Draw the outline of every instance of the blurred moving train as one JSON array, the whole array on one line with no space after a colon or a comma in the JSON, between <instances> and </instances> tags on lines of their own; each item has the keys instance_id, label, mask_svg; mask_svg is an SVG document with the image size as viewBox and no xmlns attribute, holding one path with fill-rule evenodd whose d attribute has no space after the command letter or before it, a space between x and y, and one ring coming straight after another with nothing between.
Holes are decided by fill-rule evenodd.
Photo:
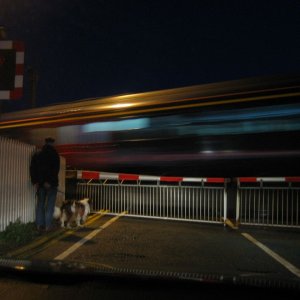
<instances>
[{"instance_id":1,"label":"blurred moving train","mask_svg":"<svg viewBox=\"0 0 300 300\"><path fill-rule=\"evenodd\" d=\"M69 169L80 169L153 175L237 177L242 176L300 176L300 75L252 78L140 93L90 99L1 114L0 135L20 140L41 147L46 136L51 135L56 139L56 147L60 154L65 157Z\"/></svg>"}]
</instances>

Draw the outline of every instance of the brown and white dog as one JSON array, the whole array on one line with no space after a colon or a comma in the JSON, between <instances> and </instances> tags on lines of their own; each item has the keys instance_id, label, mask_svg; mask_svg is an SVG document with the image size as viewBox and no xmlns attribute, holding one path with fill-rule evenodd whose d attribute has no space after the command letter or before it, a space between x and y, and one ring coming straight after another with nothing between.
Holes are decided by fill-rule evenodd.
<instances>
[{"instance_id":1,"label":"brown and white dog","mask_svg":"<svg viewBox=\"0 0 300 300\"><path fill-rule=\"evenodd\" d=\"M85 198L83 199L78 201L74 200L64 201L60 207L56 205L55 208L53 218L59 220L62 228L67 227L67 228L71 228L73 223L76 223L77 228L78 227L82 227L86 221L87 218L90 213L90 209L89 198Z\"/></svg>"}]
</instances>

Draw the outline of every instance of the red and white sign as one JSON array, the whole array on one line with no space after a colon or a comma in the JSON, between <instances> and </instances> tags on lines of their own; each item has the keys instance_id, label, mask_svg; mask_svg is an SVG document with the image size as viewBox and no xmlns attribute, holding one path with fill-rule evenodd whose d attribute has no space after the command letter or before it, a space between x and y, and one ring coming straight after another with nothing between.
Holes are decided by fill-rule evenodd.
<instances>
[{"instance_id":1,"label":"red and white sign","mask_svg":"<svg viewBox=\"0 0 300 300\"><path fill-rule=\"evenodd\" d=\"M17 99L21 98L23 93L24 59L24 46L23 42L17 41L0 40L0 100L4 100Z\"/></svg>"}]
</instances>

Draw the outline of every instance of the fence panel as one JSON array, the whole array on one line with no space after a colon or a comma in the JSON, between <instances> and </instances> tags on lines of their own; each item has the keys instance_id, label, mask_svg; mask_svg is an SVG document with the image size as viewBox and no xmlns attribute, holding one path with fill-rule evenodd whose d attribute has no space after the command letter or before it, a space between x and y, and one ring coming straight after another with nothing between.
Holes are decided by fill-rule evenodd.
<instances>
[{"instance_id":1,"label":"fence panel","mask_svg":"<svg viewBox=\"0 0 300 300\"><path fill-rule=\"evenodd\" d=\"M258 186L248 184L248 186L243 186L239 185L237 197L237 221L241 224L288 227L300 227L300 186L294 186L290 183L285 184L285 186L279 184L271 186L267 186L261 181Z\"/></svg>"},{"instance_id":2,"label":"fence panel","mask_svg":"<svg viewBox=\"0 0 300 300\"><path fill-rule=\"evenodd\" d=\"M26 223L34 220L35 214L34 208L35 206L35 192L30 180L29 171L30 158L35 148L35 146L28 145L17 141L1 137L0 138L0 231L3 231L10 222L15 222L18 218L22 222Z\"/></svg>"},{"instance_id":3,"label":"fence panel","mask_svg":"<svg viewBox=\"0 0 300 300\"><path fill-rule=\"evenodd\" d=\"M35 146L27 144L0 136L0 231L4 230L10 222L14 222L19 219L22 223L34 222L35 218L35 204L36 206L35 190L31 183L29 169L32 153L36 150ZM66 166L65 159L61 156L61 166L59 176L59 189L58 198L64 201L65 189L65 170Z\"/></svg>"},{"instance_id":4,"label":"fence panel","mask_svg":"<svg viewBox=\"0 0 300 300\"><path fill-rule=\"evenodd\" d=\"M77 185L77 195L78 199L88 196L91 200L92 211L98 211L102 209L109 210L110 213L115 214L120 213L126 209L128 216L135 216L149 218L156 218L177 220L196 221L215 223L222 223L226 216L225 214L226 196L225 186L187 186L129 184L113 184L95 183L79 182Z\"/></svg>"}]
</instances>

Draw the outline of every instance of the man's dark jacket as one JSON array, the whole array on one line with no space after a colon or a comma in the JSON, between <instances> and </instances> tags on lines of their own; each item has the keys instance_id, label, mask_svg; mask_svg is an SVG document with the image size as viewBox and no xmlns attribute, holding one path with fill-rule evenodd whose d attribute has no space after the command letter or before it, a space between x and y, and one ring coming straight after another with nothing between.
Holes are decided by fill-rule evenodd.
<instances>
[{"instance_id":1,"label":"man's dark jacket","mask_svg":"<svg viewBox=\"0 0 300 300\"><path fill-rule=\"evenodd\" d=\"M41 150L34 153L31 160L30 167L30 173L32 185L37 183L41 185L47 182L53 187L58 187L58 175L60 167L60 159L58 153L52 145L45 144Z\"/></svg>"}]
</instances>

